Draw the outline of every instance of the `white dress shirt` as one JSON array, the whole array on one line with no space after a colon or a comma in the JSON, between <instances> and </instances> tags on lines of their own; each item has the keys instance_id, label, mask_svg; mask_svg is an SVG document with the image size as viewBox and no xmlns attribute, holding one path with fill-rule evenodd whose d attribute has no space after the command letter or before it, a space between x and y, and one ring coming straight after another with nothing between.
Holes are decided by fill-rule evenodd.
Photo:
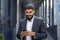
<instances>
[{"instance_id":1,"label":"white dress shirt","mask_svg":"<svg viewBox=\"0 0 60 40\"><path fill-rule=\"evenodd\" d=\"M33 19L32 17L31 21L28 21L27 19L27 23L26 30L28 31L32 31L32 28L34 17L33 15ZM31 36L26 36L26 40L31 40Z\"/></svg>"}]
</instances>

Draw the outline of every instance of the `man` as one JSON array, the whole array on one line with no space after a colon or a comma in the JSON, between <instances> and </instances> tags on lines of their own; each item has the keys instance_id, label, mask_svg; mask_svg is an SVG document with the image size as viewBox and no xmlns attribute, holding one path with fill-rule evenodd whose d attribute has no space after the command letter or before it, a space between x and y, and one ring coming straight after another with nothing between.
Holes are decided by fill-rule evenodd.
<instances>
[{"instance_id":1,"label":"man","mask_svg":"<svg viewBox=\"0 0 60 40\"><path fill-rule=\"evenodd\" d=\"M18 31L17 36L17 38L24 40L38 40L45 39L47 37L46 30L46 26L43 20L44 19L37 18L39 17L34 16L35 12L35 9L33 5L32 4L28 4L25 8L25 12L26 18L20 22Z\"/></svg>"}]
</instances>

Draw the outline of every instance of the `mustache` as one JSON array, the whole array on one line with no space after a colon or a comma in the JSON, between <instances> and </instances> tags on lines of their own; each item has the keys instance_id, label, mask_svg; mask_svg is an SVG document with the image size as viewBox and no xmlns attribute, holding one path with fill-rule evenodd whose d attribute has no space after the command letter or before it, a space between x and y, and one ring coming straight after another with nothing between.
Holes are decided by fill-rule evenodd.
<instances>
[{"instance_id":1,"label":"mustache","mask_svg":"<svg viewBox=\"0 0 60 40\"><path fill-rule=\"evenodd\" d=\"M33 15L26 15L26 17L31 16Z\"/></svg>"},{"instance_id":2,"label":"mustache","mask_svg":"<svg viewBox=\"0 0 60 40\"><path fill-rule=\"evenodd\" d=\"M33 16L31 15L25 15L28 16Z\"/></svg>"}]
</instances>

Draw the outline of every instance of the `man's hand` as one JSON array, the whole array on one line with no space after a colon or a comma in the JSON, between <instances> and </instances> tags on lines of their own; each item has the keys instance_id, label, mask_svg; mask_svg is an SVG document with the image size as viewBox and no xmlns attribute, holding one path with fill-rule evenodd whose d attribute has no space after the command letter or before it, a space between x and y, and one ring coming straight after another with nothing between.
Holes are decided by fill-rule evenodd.
<instances>
[{"instance_id":1,"label":"man's hand","mask_svg":"<svg viewBox=\"0 0 60 40\"><path fill-rule=\"evenodd\" d=\"M25 32L21 32L20 35L24 37L25 36L34 36L35 34L35 32L27 31L23 31Z\"/></svg>"},{"instance_id":2,"label":"man's hand","mask_svg":"<svg viewBox=\"0 0 60 40\"><path fill-rule=\"evenodd\" d=\"M23 33L23 31L19 34L23 37L26 36L27 32L25 30Z\"/></svg>"},{"instance_id":3,"label":"man's hand","mask_svg":"<svg viewBox=\"0 0 60 40\"><path fill-rule=\"evenodd\" d=\"M27 36L34 36L35 34L35 32L29 31L27 31Z\"/></svg>"}]
</instances>

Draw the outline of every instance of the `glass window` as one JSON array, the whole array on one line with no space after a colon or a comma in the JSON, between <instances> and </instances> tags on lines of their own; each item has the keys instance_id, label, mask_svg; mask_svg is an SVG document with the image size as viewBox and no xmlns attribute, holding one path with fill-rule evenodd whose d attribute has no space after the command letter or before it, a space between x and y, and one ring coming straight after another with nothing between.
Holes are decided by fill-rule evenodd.
<instances>
[{"instance_id":1,"label":"glass window","mask_svg":"<svg viewBox=\"0 0 60 40\"><path fill-rule=\"evenodd\" d=\"M44 12L45 16L44 15L45 19L46 24L47 22L47 27L53 26L54 24L54 4L53 0L45 0L44 3L44 10L45 8Z\"/></svg>"},{"instance_id":2,"label":"glass window","mask_svg":"<svg viewBox=\"0 0 60 40\"><path fill-rule=\"evenodd\" d=\"M43 6L44 4L43 9L43 14L44 12L43 17L44 21L45 19L45 0L44 1Z\"/></svg>"},{"instance_id":3,"label":"glass window","mask_svg":"<svg viewBox=\"0 0 60 40\"><path fill-rule=\"evenodd\" d=\"M3 0L0 0L0 21L2 24L3 16L3 12L2 14L3 6Z\"/></svg>"},{"instance_id":4,"label":"glass window","mask_svg":"<svg viewBox=\"0 0 60 40\"><path fill-rule=\"evenodd\" d=\"M1 21L1 0L0 1L0 23Z\"/></svg>"},{"instance_id":5,"label":"glass window","mask_svg":"<svg viewBox=\"0 0 60 40\"><path fill-rule=\"evenodd\" d=\"M49 0L47 0L47 27L49 27Z\"/></svg>"},{"instance_id":6,"label":"glass window","mask_svg":"<svg viewBox=\"0 0 60 40\"><path fill-rule=\"evenodd\" d=\"M39 17L43 18L43 2L40 7L39 5Z\"/></svg>"}]
</instances>

